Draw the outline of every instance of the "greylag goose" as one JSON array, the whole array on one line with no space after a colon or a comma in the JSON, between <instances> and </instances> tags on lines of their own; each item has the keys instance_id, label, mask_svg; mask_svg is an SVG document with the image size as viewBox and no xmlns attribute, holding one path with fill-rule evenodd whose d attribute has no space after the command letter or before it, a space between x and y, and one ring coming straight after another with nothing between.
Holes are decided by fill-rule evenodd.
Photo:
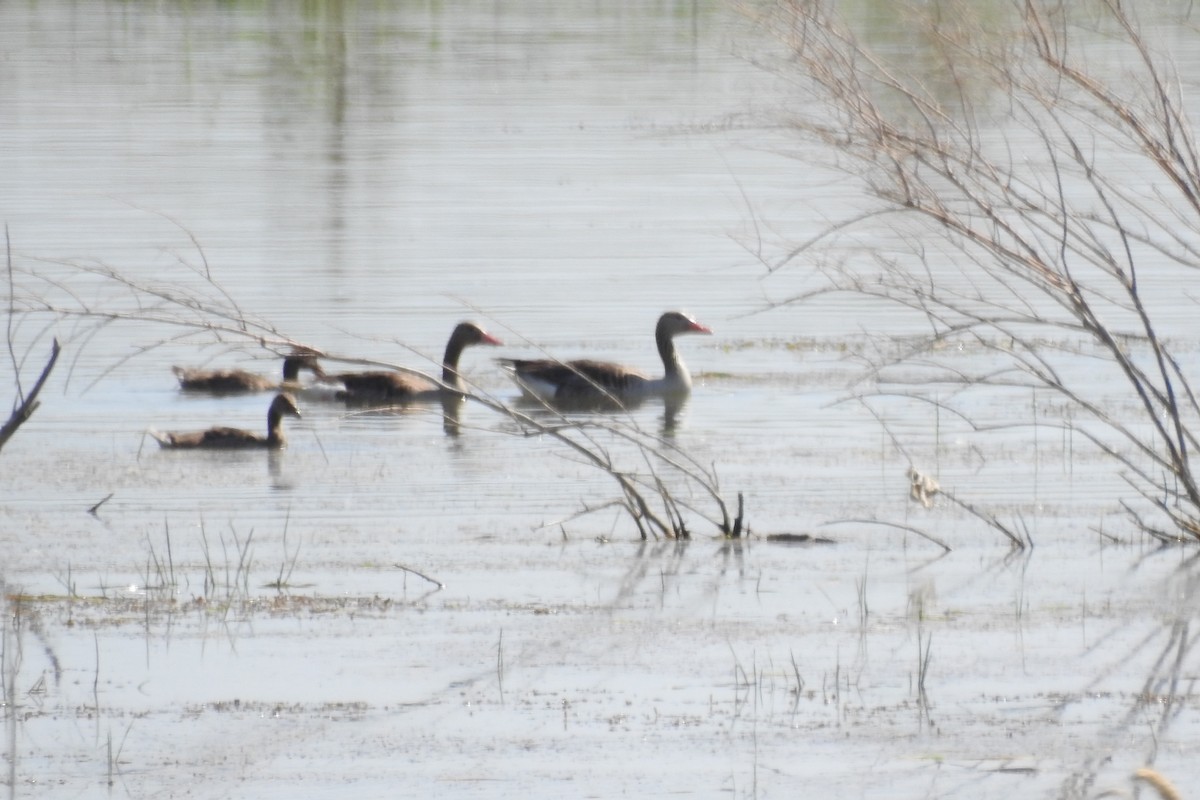
<instances>
[{"instance_id":1,"label":"greylag goose","mask_svg":"<svg viewBox=\"0 0 1200 800\"><path fill-rule=\"evenodd\" d=\"M392 371L375 371L329 375L327 379L341 384L345 389L337 394L338 398L352 404L403 404L452 399L465 388L458 371L458 363L464 348L475 345L502 345L501 341L472 322L462 322L455 327L448 341L443 358L442 385L417 375Z\"/></svg>"},{"instance_id":2,"label":"greylag goose","mask_svg":"<svg viewBox=\"0 0 1200 800\"><path fill-rule=\"evenodd\" d=\"M241 370L206 370L173 366L172 370L179 380L181 389L187 391L207 392L217 394L233 394L277 390L297 383L300 369L306 369L312 372L319 378L324 378L324 373L315 356L310 354L287 355L283 361L283 384L270 378Z\"/></svg>"},{"instance_id":3,"label":"greylag goose","mask_svg":"<svg viewBox=\"0 0 1200 800\"><path fill-rule=\"evenodd\" d=\"M650 397L664 397L684 395L691 390L691 377L674 344L674 337L689 333L712 334L711 330L684 313L670 310L659 317L654 337L665 368L663 377L653 378L634 368L614 363L584 359L571 361L504 359L500 362L527 396L533 399L561 407L629 406Z\"/></svg>"},{"instance_id":4,"label":"greylag goose","mask_svg":"<svg viewBox=\"0 0 1200 800\"><path fill-rule=\"evenodd\" d=\"M300 417L300 412L289 394L279 394L273 400L268 410L267 421L268 432L266 436L242 429L227 427L215 427L205 431L187 432L149 432L164 448L238 449L257 448L279 449L286 446L286 439L282 430L282 416Z\"/></svg>"}]
</instances>

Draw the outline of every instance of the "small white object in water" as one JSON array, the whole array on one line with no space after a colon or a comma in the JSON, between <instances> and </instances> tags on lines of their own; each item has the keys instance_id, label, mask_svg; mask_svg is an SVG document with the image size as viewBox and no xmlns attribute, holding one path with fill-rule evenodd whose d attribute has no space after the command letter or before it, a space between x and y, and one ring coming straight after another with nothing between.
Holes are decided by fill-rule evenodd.
<instances>
[{"instance_id":1,"label":"small white object in water","mask_svg":"<svg viewBox=\"0 0 1200 800\"><path fill-rule=\"evenodd\" d=\"M907 472L910 482L910 495L912 499L920 503L926 508L931 508L933 504L933 498L940 490L940 486L935 479L921 473L914 467L910 466Z\"/></svg>"}]
</instances>

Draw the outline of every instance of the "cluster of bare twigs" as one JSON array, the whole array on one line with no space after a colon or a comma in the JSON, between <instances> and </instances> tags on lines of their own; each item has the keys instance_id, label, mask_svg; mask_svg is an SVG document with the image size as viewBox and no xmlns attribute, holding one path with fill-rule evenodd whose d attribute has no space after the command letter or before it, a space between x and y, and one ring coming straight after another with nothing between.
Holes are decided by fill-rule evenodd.
<instances>
[{"instance_id":1,"label":"cluster of bare twigs","mask_svg":"<svg viewBox=\"0 0 1200 800\"><path fill-rule=\"evenodd\" d=\"M788 127L829 145L839 167L860 180L877 203L765 262L772 272L833 252L816 269L817 285L781 302L798 303L839 291L874 299L916 317L930 332L870 364L875 392L919 398L979 428L972 395L1047 391L1065 410L1059 423L1113 462L1133 492L1121 502L1139 529L1163 541L1200 540L1200 478L1192 466L1200 423L1200 400L1168 337L1162 309L1188 295L1200 267L1200 161L1180 82L1121 0L1089 4L1025 2L1017 7L923 4L904 19L928 56L921 59L872 47L824 0L789 0L776 5L768 23L787 46L787 71L799 67L820 109L787 118ZM854 245L847 231L885 223L897 246L892 252L846 253ZM1080 33L1101 29L1108 49L1103 59L1089 59ZM952 355L965 347L980 356L977 369L962 368ZM977 509L1019 546L1025 536Z\"/></svg>"},{"instance_id":2,"label":"cluster of bare twigs","mask_svg":"<svg viewBox=\"0 0 1200 800\"><path fill-rule=\"evenodd\" d=\"M135 343L130 352L94 377L95 384L131 360L161 347L192 343L205 347L222 346L234 351L253 344L279 354L310 348L286 335L268 321L248 313L212 275L204 250L191 232L171 220L191 243L194 257L178 253L173 262L149 277L136 276L106 263L92 260L51 261L33 260L10 268L9 340L14 339L13 320L48 328L69 328L66 341L75 346L76 360L89 341L113 326L138 325L143 335L128 337Z\"/></svg>"},{"instance_id":3,"label":"cluster of bare twigs","mask_svg":"<svg viewBox=\"0 0 1200 800\"><path fill-rule=\"evenodd\" d=\"M642 539L655 538L687 539L692 537L685 511L710 523L726 538L740 538L745 532L743 495L739 492L737 512L733 516L722 495L715 464L708 468L664 436L646 431L630 418L609 416L571 417L544 406L537 415L488 397L472 397L513 421L518 435L549 437L561 443L583 462L604 472L617 483L621 495L617 499L597 505L587 505L571 519L612 507L620 508L636 526ZM640 463L640 467L623 466L614 452L622 444ZM715 511L705 509L705 504L711 504Z\"/></svg>"}]
</instances>

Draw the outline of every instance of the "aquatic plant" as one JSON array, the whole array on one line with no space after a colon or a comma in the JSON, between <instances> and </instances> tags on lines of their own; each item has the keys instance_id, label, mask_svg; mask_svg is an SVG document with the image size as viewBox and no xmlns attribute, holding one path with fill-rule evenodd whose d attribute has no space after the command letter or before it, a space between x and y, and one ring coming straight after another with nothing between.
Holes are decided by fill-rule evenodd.
<instances>
[{"instance_id":1,"label":"aquatic plant","mask_svg":"<svg viewBox=\"0 0 1200 800\"><path fill-rule=\"evenodd\" d=\"M802 86L802 98L782 112L787 129L821 145L838 170L858 180L871 206L856 208L803 242L784 242L776 256L755 244L770 274L801 272L807 285L775 303L789 306L844 292L912 318L927 334L898 341L881 337L856 400L866 403L898 397L930 403L943 418L963 421L966 436L1050 426L1061 430L1066 468L1086 444L1101 463L1110 463L1130 490L1119 501L1135 529L1163 542L1200 541L1200 479L1193 456L1200 444L1200 401L1170 325L1182 302L1194 302L1200 258L1200 160L1184 85L1153 33L1144 32L1127 3L970 5L871 6L894 20L849 21L825 0L798 0L777 4L759 20L785 45L785 56L773 68ZM955 502L1003 532L1016 547L1030 544L1028 536L978 503ZM863 248L857 235L867 225L886 232L888 250ZM1197 27L1165 20L1172 37L1194 39Z\"/></svg>"}]
</instances>

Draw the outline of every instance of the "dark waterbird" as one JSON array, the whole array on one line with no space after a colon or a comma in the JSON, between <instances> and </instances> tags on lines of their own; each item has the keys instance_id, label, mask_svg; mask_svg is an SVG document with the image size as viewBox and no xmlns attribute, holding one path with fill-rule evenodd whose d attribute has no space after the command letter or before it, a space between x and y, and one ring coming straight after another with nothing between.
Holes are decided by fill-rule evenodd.
<instances>
[{"instance_id":1,"label":"dark waterbird","mask_svg":"<svg viewBox=\"0 0 1200 800\"><path fill-rule=\"evenodd\" d=\"M315 356L310 354L287 355L283 361L282 383L274 379L239 369L211 370L173 366L172 370L179 380L181 389L190 392L205 392L215 394L232 394L258 392L285 389L298 385L299 371L306 368L319 378L324 378L324 373Z\"/></svg>"},{"instance_id":2,"label":"dark waterbird","mask_svg":"<svg viewBox=\"0 0 1200 800\"><path fill-rule=\"evenodd\" d=\"M675 346L674 337L688 333L711 334L711 330L680 311L668 311L659 318L655 331L656 345L664 366L664 376L655 378L635 368L617 363L585 359L562 362L550 359L527 360L521 359L500 359L501 363L527 397L555 406L581 407L630 406L652 397L679 397L688 393L692 385L691 377Z\"/></svg>"},{"instance_id":3,"label":"dark waterbird","mask_svg":"<svg viewBox=\"0 0 1200 800\"><path fill-rule=\"evenodd\" d=\"M435 381L416 375L393 371L352 372L330 375L325 379L340 384L345 388L336 395L349 404L367 405L380 404L403 404L455 399L466 389L458 371L458 363L465 347L477 345L497 346L503 343L472 322L463 322L456 326L449 339L444 354L441 386Z\"/></svg>"},{"instance_id":4,"label":"dark waterbird","mask_svg":"<svg viewBox=\"0 0 1200 800\"><path fill-rule=\"evenodd\" d=\"M214 427L207 430L191 432L149 432L163 448L246 449L254 448L279 449L286 446L286 440L282 428L282 417L287 416L301 417L300 413L292 397L287 394L279 394L273 400L267 413L267 435L263 435L242 429L229 427Z\"/></svg>"}]
</instances>

